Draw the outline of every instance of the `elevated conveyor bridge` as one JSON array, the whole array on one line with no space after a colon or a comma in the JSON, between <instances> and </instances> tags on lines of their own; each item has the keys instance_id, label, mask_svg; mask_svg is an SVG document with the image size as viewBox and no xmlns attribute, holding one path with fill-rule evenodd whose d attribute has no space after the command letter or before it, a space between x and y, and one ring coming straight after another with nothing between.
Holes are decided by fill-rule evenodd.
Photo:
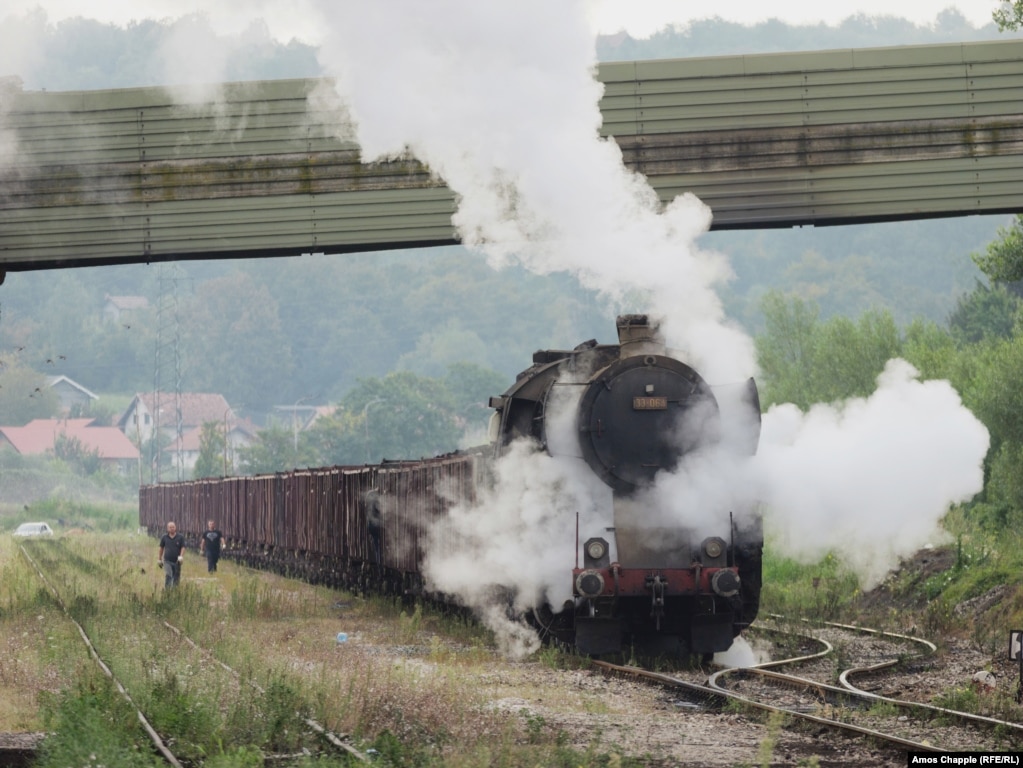
<instances>
[{"instance_id":1,"label":"elevated conveyor bridge","mask_svg":"<svg viewBox=\"0 0 1023 768\"><path fill-rule=\"evenodd\" d=\"M452 221L454 194L415 159L363 164L357 144L336 138L344 119L327 81L311 79L224 84L217 104L183 104L170 89L160 87L80 92L26 92L13 79L0 83L0 268L3 272L80 265L363 251L457 243ZM1023 211L1023 39L989 42L601 64L603 133L620 145L627 166L645 175L663 202L692 191L713 209L713 229L772 228Z\"/></svg>"}]
</instances>

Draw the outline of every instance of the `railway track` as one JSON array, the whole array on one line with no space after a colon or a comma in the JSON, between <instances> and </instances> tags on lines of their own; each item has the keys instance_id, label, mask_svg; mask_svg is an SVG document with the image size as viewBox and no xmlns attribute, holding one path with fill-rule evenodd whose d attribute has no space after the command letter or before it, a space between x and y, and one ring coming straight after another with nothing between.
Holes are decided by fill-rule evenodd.
<instances>
[{"instance_id":1,"label":"railway track","mask_svg":"<svg viewBox=\"0 0 1023 768\"><path fill-rule=\"evenodd\" d=\"M91 658L134 711L155 752L169 765L180 768L195 761L175 754L170 746L182 736L171 729L161 729L153 724L144 712L145 705L138 703L97 647L103 644L95 640L95 628L90 632L75 614L90 614L88 606L101 589L107 594L120 594L132 606L131 610L137 613L143 603L123 576L103 567L70 552L57 541L32 543L35 557L29 553L25 545L19 547L20 552L68 619L74 624ZM158 624L189 647L206 666L215 666L232 678L236 686L248 686L264 697L268 691L249 676L244 676L216 656L215 652L197 643L181 628L152 612L139 623L146 625ZM296 713L308 730L331 750L358 762L366 762L369 758L346 741L347 736L335 734L311 717ZM47 575L48 569L56 570L59 562L61 575L59 580ZM270 755L280 764L285 764L289 754ZM305 749L294 757L309 757L310 751ZM135 637L135 641L140 647L144 643Z\"/></svg>"},{"instance_id":2,"label":"railway track","mask_svg":"<svg viewBox=\"0 0 1023 768\"><path fill-rule=\"evenodd\" d=\"M167 763L176 768L182 768L181 763L154 728L119 679L115 676L106 662L102 659L89 635L83 627L72 615L67 604L51 581L46 576L41 566L29 554L24 545L19 547L21 553L36 573L42 583L52 595L60 608L77 629L92 659L107 677L112 680L118 691L134 710L141 726L155 749Z\"/></svg>"},{"instance_id":3,"label":"railway track","mask_svg":"<svg viewBox=\"0 0 1023 768\"><path fill-rule=\"evenodd\" d=\"M750 667L731 667L715 671L703 683L636 667L594 662L604 672L639 677L679 692L682 696L707 708L722 708L729 704L780 716L815 727L860 738L904 752L970 752L993 753L1019 750L1023 745L1023 724L949 709L922 702L895 699L867 691L852 683L880 673L886 673L933 653L935 645L919 638L841 624L826 624L818 630L796 632L775 627L760 629L785 636L784 647L798 647L798 653ZM778 672L780 668L798 669L798 674Z\"/></svg>"},{"instance_id":4,"label":"railway track","mask_svg":"<svg viewBox=\"0 0 1023 768\"><path fill-rule=\"evenodd\" d=\"M927 641L845 625L813 626L778 621L758 624L757 633L776 637L774 647L789 649L785 656L753 668L723 669L710 676L690 679L648 671L641 673L645 678L683 693L680 697L698 701L708 709L724 707L730 700L732 717L749 707L810 724L812 734L828 732L849 734L864 744L885 744L886 760L877 765L903 764L905 751L995 751L1016 748L1023 743L1023 730L1018 724L935 707L919 702L902 702L866 690L877 685L874 677L902 667L922 664L935 649ZM29 551L47 554L40 561L41 577L51 569L60 573L47 587L71 614L84 616L82 633L92 633L88 620L89 594L119 591L134 611L141 613L140 598L132 594L143 581L152 600L152 576L135 580L111 560L83 561L72 551L56 550L57 542L31 542ZM141 617L139 623L149 629L120 628L125 635L148 630L174 639L176 655L182 665L217 667L236 688L251 687L263 695L244 659L221 659L186 634L188 627L171 625L160 608ZM362 759L344 743L343 735L332 748L346 752L353 761ZM601 664L604 669L620 674L636 674L635 668ZM174 750L174 739L157 723L154 728ZM850 744L854 742L839 738L829 744ZM306 727L315 734L317 727L307 720ZM146 701L139 701L139 710L146 711ZM236 673L228 662L244 672ZM332 740L324 732L319 739Z\"/></svg>"}]
</instances>

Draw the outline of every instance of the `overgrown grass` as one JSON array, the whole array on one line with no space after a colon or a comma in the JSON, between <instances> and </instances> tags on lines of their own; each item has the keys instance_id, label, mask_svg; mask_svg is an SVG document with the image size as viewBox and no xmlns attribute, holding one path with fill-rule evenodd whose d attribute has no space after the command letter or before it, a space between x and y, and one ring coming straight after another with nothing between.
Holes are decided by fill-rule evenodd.
<instances>
[{"instance_id":1,"label":"overgrown grass","mask_svg":"<svg viewBox=\"0 0 1023 768\"><path fill-rule=\"evenodd\" d=\"M859 582L855 574L843 567L836 557L829 554L816 564L802 564L790 558L779 555L769 543L765 548L761 602L761 612L820 621L836 621L846 616L850 607L860 594Z\"/></svg>"},{"instance_id":2,"label":"overgrown grass","mask_svg":"<svg viewBox=\"0 0 1023 768\"><path fill-rule=\"evenodd\" d=\"M587 749L575 750L557 728L535 726L490 707L484 690L472 681L489 672L498 660L488 632L462 614L380 599L364 599L223 563L219 573L209 577L196 558L186 557L182 585L165 591L162 572L155 567L155 540L122 532L104 535L88 533L22 543L55 584L75 618L82 623L99 652L178 757L194 765L234 768L261 765L267 755L318 753L318 743L302 720L310 715L334 732L350 734L362 750L376 749L378 764L397 766L555 766L640 764L595 740ZM86 663L84 647L9 538L0 536L0 610L19 626L38 620L49 645L32 634L35 667L60 669L43 702L19 702L35 709L33 729L50 728L44 765L150 765L154 754L134 728L114 729L105 725L108 712L128 722L107 683ZM340 755L328 759L300 758L287 765L349 765L350 758ZM195 647L164 625L164 620L179 627L201 647ZM604 711L597 701L577 703L587 711ZM337 632L346 631L350 642L337 643ZM237 675L224 670L216 661L230 665Z\"/></svg>"},{"instance_id":3,"label":"overgrown grass","mask_svg":"<svg viewBox=\"0 0 1023 768\"><path fill-rule=\"evenodd\" d=\"M42 743L36 768L65 768L69 766L122 766L126 768L147 768L163 764L162 760L147 749L145 735L130 705L118 692L111 681L93 667L83 667L73 685L59 694L47 697L43 707L45 728L50 734Z\"/></svg>"}]
</instances>

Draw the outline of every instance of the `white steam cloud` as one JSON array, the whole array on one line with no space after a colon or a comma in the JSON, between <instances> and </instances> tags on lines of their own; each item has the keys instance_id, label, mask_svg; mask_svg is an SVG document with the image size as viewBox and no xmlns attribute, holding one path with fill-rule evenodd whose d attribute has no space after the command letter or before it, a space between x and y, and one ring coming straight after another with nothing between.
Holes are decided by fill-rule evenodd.
<instances>
[{"instance_id":1,"label":"white steam cloud","mask_svg":"<svg viewBox=\"0 0 1023 768\"><path fill-rule=\"evenodd\" d=\"M428 4L395 1L323 5L328 24L321 58L349 109L366 160L411 155L424 162L457 193L459 204L454 221L466 245L483 251L494 266L518 261L537 273L568 270L619 307L639 299L642 310L661 317L666 340L712 384L741 381L756 372L753 344L725 318L715 289L732 274L723 256L698 249L694 241L710 227L711 211L690 194L662 206L644 178L625 169L616 143L599 137L601 85L595 80L595 40L585 21L585 3L530 0L500 5L448 0ZM651 496L665 524L719 530L730 510L746 508L753 492L760 492L780 541L791 554L809 557L836 550L870 582L932 536L948 505L979 491L988 435L945 382L918 382L905 363L891 363L872 398L837 409L816 408L803 418L786 407L766 414L762 456L740 465L703 454L660 483ZM469 605L487 605L496 583L516 588L510 600L518 610L543 600L558 608L567 593L577 511L581 526L606 524L606 490L590 490L595 480L577 475L580 463L515 450L502 467L496 491L475 509L455 509L448 524L461 535L459 552L432 551L428 569L438 588L460 594ZM506 650L525 653L533 646L518 633L506 642ZM518 626L502 612L490 612L491 627ZM775 437L794 421L785 444Z\"/></svg>"},{"instance_id":2,"label":"white steam cloud","mask_svg":"<svg viewBox=\"0 0 1023 768\"><path fill-rule=\"evenodd\" d=\"M832 550L859 573L864 586L872 586L901 558L911 554L939 532L938 524L951 503L967 500L983 487L982 461L990 444L987 430L962 403L948 381L917 381L918 372L906 361L891 359L878 379L878 389L869 398L850 400L839 407L818 405L805 414L790 404L773 408L765 415L757 472L763 498L769 505L767 520L785 551L806 560L814 560Z\"/></svg>"},{"instance_id":3,"label":"white steam cloud","mask_svg":"<svg viewBox=\"0 0 1023 768\"><path fill-rule=\"evenodd\" d=\"M410 154L429 165L460 197L454 221L466 245L483 250L495 266L517 260L536 273L568 271L618 304L639 290L644 309L662 316L672 345L683 350L708 377L747 377L755 366L750 339L728 325L714 287L732 275L723 255L698 250L694 240L709 228L710 210L692 195L683 195L664 208L643 177L625 168L618 145L599 136L601 84L595 79L595 38L586 21L586 4L577 0L554 3L537 0L499 4L446 0L425 4L394 0L372 3L340 3L323 13L333 19L320 55L324 68L333 75L355 121L365 161Z\"/></svg>"},{"instance_id":4,"label":"white steam cloud","mask_svg":"<svg viewBox=\"0 0 1023 768\"><path fill-rule=\"evenodd\" d=\"M558 607L572 598L571 564L575 562L577 513L581 529L610 525L611 518L602 486L596 488L586 466L570 458L552 458L523 442L516 444L497 467L494 488L484 492L479 503L471 507L457 507L431 531L424 567L435 589L458 596L464 603L480 610L483 619L494 632L503 652L519 658L537 649L539 640L531 631L525 632L515 617L532 608L547 604ZM511 617L502 611L505 604L514 609Z\"/></svg>"}]
</instances>

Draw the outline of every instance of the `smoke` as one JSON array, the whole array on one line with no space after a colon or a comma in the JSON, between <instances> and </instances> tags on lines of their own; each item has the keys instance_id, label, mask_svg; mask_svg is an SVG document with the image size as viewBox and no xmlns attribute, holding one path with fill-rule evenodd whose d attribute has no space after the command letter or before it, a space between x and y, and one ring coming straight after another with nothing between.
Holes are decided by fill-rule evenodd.
<instances>
[{"instance_id":1,"label":"smoke","mask_svg":"<svg viewBox=\"0 0 1023 768\"><path fill-rule=\"evenodd\" d=\"M411 156L424 163L455 192L459 205L453 221L465 246L481 251L495 268L517 262L536 273L569 272L619 309L629 301L663 317L662 329L707 375L746 377L754 370L752 343L727 323L714 288L732 276L724 256L699 250L694 241L710 227L710 210L692 195L683 195L664 207L643 177L626 169L616 143L600 137L602 85L595 79L595 36L586 22L586 3L577 0L555 3L539 0L497 4L447 0L426 4L391 0L387 2L323 4L322 12L329 21L320 57L348 108L365 161ZM581 527L600 530L612 524L608 489L588 474L570 446L557 459L516 448L502 463L496 489L473 510L454 510L446 533L458 533L460 550L447 556L432 548L426 571L435 588L456 594L477 608L493 601L493 584L513 585L511 615L544 601L556 607L571 596L570 565L575 562L577 511ZM507 612L480 611L506 647L523 653L522 633L508 634Z\"/></svg>"},{"instance_id":2,"label":"smoke","mask_svg":"<svg viewBox=\"0 0 1023 768\"><path fill-rule=\"evenodd\" d=\"M458 506L428 532L424 572L432 589L458 597L467 606L474 608L496 637L502 651L515 658L527 655L538 647L539 639L516 619L526 611L544 604L559 606L572 598L571 565L576 560L576 520L581 529L610 526L611 517L604 486L596 487L586 466L573 458L552 458L525 441L515 444L495 469L494 485L473 506Z\"/></svg>"},{"instance_id":3,"label":"smoke","mask_svg":"<svg viewBox=\"0 0 1023 768\"><path fill-rule=\"evenodd\" d=\"M45 13L38 11L18 17L11 15L0 17L0 171L7 169L18 159L19 149L17 131L8 125L13 102L22 88L24 74L43 63L43 40L46 27ZM0 196L7 191L0 188Z\"/></svg>"},{"instance_id":4,"label":"smoke","mask_svg":"<svg viewBox=\"0 0 1023 768\"><path fill-rule=\"evenodd\" d=\"M817 405L804 414L792 405L775 406L766 414L755 478L767 507L766 521L783 552L806 561L814 561L830 550L858 573L864 588L876 584L897 562L940 534L939 522L951 504L967 500L983 487L982 462L990 443L987 430L964 405L948 381L918 381L918 372L905 360L891 359L878 379L878 389L869 398L850 400L838 406Z\"/></svg>"},{"instance_id":5,"label":"smoke","mask_svg":"<svg viewBox=\"0 0 1023 768\"><path fill-rule=\"evenodd\" d=\"M769 651L765 648L756 649L751 646L745 637L737 636L729 650L714 654L714 663L720 666L728 668L749 668L769 661Z\"/></svg>"},{"instance_id":6,"label":"smoke","mask_svg":"<svg viewBox=\"0 0 1023 768\"><path fill-rule=\"evenodd\" d=\"M726 318L716 292L732 275L725 258L695 245L712 220L709 208L688 193L662 205L643 177L626 169L616 143L599 136L602 87L595 79L595 38L585 22L585 4L579 0L484 4L455 0L426 4L394 1L321 5L328 23L320 61L335 78L366 161L411 156L427 164L456 194L459 206L453 220L465 245L483 252L494 267L517 262L539 274L568 271L617 309L659 315L667 343L711 384L742 382L756 371L753 342ZM834 550L870 582L932 536L949 504L968 497L981 487L980 467L988 436L946 382L919 382L906 363L892 362L872 398L798 414L790 407L772 410L764 419L764 449L755 461L722 461L722 454L696 453L675 474L663 476L649 496L651 513L662 525L720 532L730 513L752 508L754 491L766 502L768 523L786 552L809 558ZM492 626L505 625L509 615L543 600L557 607L568 593L577 511L581 528L607 525L607 489L579 475L581 465L553 422L554 458L516 448L500 468L497 488L475 508L455 510L448 525L466 549L451 553L432 549L427 572L437 588L459 594L470 605L493 604L494 585L514 586L503 612L490 613ZM507 642L520 653L530 647L519 634Z\"/></svg>"},{"instance_id":7,"label":"smoke","mask_svg":"<svg viewBox=\"0 0 1023 768\"><path fill-rule=\"evenodd\" d=\"M644 178L625 168L617 143L599 136L601 84L595 79L595 37L586 23L586 4L580 0L552 3L541 0L496 4L448 0L427 4L393 0L369 4L340 3L322 11L331 20L320 62L334 78L356 125L364 161L411 155L428 165L458 195L458 209L453 220L465 245L483 252L495 267L517 262L540 274L568 271L619 308L629 300L665 318L665 330L707 375L749 375L753 369L753 345L727 322L714 288L732 276L724 256L698 249L694 241L710 227L710 210L692 195L683 195L663 207Z\"/></svg>"}]
</instances>

